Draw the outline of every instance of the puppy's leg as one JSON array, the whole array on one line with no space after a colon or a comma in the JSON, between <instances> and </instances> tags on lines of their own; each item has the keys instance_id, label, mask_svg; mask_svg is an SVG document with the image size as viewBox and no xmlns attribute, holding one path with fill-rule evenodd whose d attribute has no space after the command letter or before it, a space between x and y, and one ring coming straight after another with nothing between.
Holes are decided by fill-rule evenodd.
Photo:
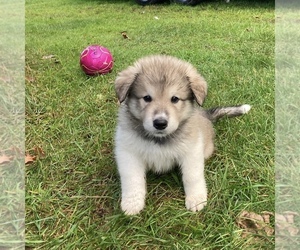
<instances>
[{"instance_id":1,"label":"puppy's leg","mask_svg":"<svg viewBox=\"0 0 300 250\"><path fill-rule=\"evenodd\" d=\"M182 165L182 175L185 193L186 197L185 198L185 202L186 208L194 212L199 211L206 205L207 199L207 192L205 179L204 174L204 156L198 152L199 155L191 155L185 159Z\"/></svg>"},{"instance_id":2,"label":"puppy's leg","mask_svg":"<svg viewBox=\"0 0 300 250\"><path fill-rule=\"evenodd\" d=\"M121 207L125 214L130 215L138 214L144 207L145 203L146 187L145 172L145 167L139 159L134 155L123 150L116 155L121 182L122 196Z\"/></svg>"}]
</instances>

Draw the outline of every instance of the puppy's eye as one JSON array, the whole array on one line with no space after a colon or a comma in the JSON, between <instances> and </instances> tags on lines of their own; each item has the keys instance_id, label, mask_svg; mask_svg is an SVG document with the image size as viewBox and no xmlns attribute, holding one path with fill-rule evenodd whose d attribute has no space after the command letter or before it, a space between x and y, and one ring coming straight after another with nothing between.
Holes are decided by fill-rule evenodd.
<instances>
[{"instance_id":1,"label":"puppy's eye","mask_svg":"<svg viewBox=\"0 0 300 250\"><path fill-rule=\"evenodd\" d=\"M174 96L173 96L172 95L171 102L175 104L176 102L177 104L180 99L178 97Z\"/></svg>"},{"instance_id":2,"label":"puppy's eye","mask_svg":"<svg viewBox=\"0 0 300 250\"><path fill-rule=\"evenodd\" d=\"M143 97L143 100L146 102L151 102L152 100L151 96L149 95L147 95Z\"/></svg>"}]
</instances>

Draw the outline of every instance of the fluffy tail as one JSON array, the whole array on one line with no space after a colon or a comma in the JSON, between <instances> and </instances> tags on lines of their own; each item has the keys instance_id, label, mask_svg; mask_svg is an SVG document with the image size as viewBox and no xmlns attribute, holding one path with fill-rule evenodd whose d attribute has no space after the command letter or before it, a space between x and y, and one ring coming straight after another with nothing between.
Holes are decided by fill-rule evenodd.
<instances>
[{"instance_id":1,"label":"fluffy tail","mask_svg":"<svg viewBox=\"0 0 300 250\"><path fill-rule=\"evenodd\" d=\"M234 117L242 115L247 113L251 108L251 106L247 104L243 104L245 105L234 106L222 107L217 107L206 110L206 113L208 117L212 122L216 122L217 121L221 118L225 116L228 117Z\"/></svg>"}]
</instances>

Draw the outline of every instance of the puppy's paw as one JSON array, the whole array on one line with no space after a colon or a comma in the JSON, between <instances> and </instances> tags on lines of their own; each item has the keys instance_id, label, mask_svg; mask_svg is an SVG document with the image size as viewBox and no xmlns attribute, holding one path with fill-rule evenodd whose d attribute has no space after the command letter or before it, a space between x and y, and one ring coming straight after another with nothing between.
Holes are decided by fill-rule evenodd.
<instances>
[{"instance_id":1,"label":"puppy's paw","mask_svg":"<svg viewBox=\"0 0 300 250\"><path fill-rule=\"evenodd\" d=\"M193 212L199 211L202 210L207 203L207 199L206 195L200 195L196 196L187 196L185 200L185 204L187 209L192 211Z\"/></svg>"},{"instance_id":2,"label":"puppy's paw","mask_svg":"<svg viewBox=\"0 0 300 250\"><path fill-rule=\"evenodd\" d=\"M139 213L144 207L145 203L145 199L144 195L140 194L136 194L132 196L130 196L122 197L121 208L127 216L128 215L135 215Z\"/></svg>"}]
</instances>

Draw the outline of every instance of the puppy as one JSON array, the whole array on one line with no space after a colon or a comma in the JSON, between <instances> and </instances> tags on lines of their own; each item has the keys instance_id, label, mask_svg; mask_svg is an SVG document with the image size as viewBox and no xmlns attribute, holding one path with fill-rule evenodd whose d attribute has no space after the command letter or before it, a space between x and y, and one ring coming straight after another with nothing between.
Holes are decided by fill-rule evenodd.
<instances>
[{"instance_id":1,"label":"puppy","mask_svg":"<svg viewBox=\"0 0 300 250\"><path fill-rule=\"evenodd\" d=\"M250 105L243 105L234 107L216 108L206 111L200 108L207 94L207 83L192 65L174 57L163 55L155 55L140 59L133 65L119 73L115 82L115 87L120 106L118 116L118 123L115 138L115 154L121 181L122 196L121 207L125 214L130 215L138 214L145 207L146 185L146 171L151 170L158 173L167 172L176 165L181 169L185 195L185 207L192 211L199 211L206 205L207 197L207 191L204 173L204 161L211 156L214 150L214 133L212 122L225 115L232 116L241 115L249 111Z\"/></svg>"}]
</instances>

